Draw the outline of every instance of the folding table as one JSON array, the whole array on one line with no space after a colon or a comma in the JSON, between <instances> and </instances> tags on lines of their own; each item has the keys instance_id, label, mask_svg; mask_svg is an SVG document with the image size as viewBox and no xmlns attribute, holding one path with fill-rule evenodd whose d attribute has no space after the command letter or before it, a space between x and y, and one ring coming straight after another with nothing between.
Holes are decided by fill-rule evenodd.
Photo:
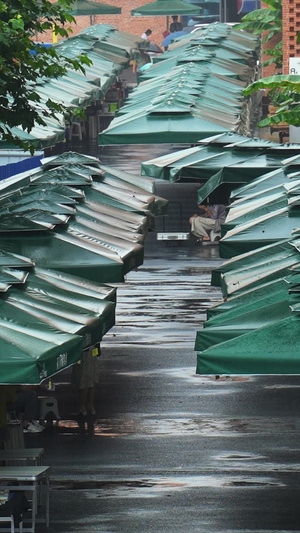
<instances>
[{"instance_id":1,"label":"folding table","mask_svg":"<svg viewBox=\"0 0 300 533\"><path fill-rule=\"evenodd\" d=\"M37 491L40 484L44 483L46 488L46 494L45 498L46 500L45 517L46 527L49 527L49 480L50 466L16 466L12 467L8 466L6 467L0 467L0 489L12 491L28 491L32 492L32 510L31 527L23 527L23 533L35 533L35 529L37 509ZM3 529L2 531L7 531Z\"/></svg>"},{"instance_id":2,"label":"folding table","mask_svg":"<svg viewBox=\"0 0 300 533\"><path fill-rule=\"evenodd\" d=\"M27 464L31 462L35 466L42 466L43 460L44 448L20 448L16 449L12 449L0 450L0 462L5 461L3 462L12 461L21 461Z\"/></svg>"}]
</instances>

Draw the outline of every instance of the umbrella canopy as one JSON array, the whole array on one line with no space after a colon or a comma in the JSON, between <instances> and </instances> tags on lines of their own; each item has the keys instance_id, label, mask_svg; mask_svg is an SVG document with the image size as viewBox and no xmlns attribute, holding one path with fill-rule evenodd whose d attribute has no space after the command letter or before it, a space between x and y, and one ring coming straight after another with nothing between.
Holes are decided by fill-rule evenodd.
<instances>
[{"instance_id":1,"label":"umbrella canopy","mask_svg":"<svg viewBox=\"0 0 300 533\"><path fill-rule=\"evenodd\" d=\"M208 192L203 193L204 187L199 190L199 196L203 199L215 189L222 182L231 182L233 187L243 182L248 182L266 172L269 168L276 169L283 166L282 161L282 154L275 151L271 151L268 146L262 147L258 141L257 146L254 141L251 149L244 148L243 144L233 147L210 143L206 143L207 139L204 138L197 146L179 151L147 161L143 162L141 168L142 175L152 176L158 178L172 181L187 180L208 181L206 188ZM222 172L222 175L217 176L217 172ZM246 138L237 136L241 140Z\"/></svg>"},{"instance_id":2,"label":"umbrella canopy","mask_svg":"<svg viewBox=\"0 0 300 533\"><path fill-rule=\"evenodd\" d=\"M0 384L37 384L81 359L82 350L101 342L103 335L115 324L115 310L116 290L110 287L93 283L84 279L49 270L35 269L33 264L27 258L6 253L1 251L0 279L2 291L0 297L0 344L4 350L0 357ZM18 275L19 281L7 278L10 272ZM13 270L4 265L14 265ZM24 267L31 271L23 271Z\"/></svg>"},{"instance_id":3,"label":"umbrella canopy","mask_svg":"<svg viewBox=\"0 0 300 533\"><path fill-rule=\"evenodd\" d=\"M291 268L299 264L300 257L296 247L296 241L291 239L290 241L281 242L265 246L253 251L242 254L226 262L221 266L215 269L212 274L212 285L220 286L223 294L226 298L230 295L236 294L270 281L289 274Z\"/></svg>"},{"instance_id":4,"label":"umbrella canopy","mask_svg":"<svg viewBox=\"0 0 300 533\"><path fill-rule=\"evenodd\" d=\"M197 5L198 5L204 8L208 8L208 9L212 7L218 6L220 4L220 0L204 0L202 1L197 1Z\"/></svg>"},{"instance_id":5,"label":"umbrella canopy","mask_svg":"<svg viewBox=\"0 0 300 533\"><path fill-rule=\"evenodd\" d=\"M293 241L261 248L255 252L244 254L224 264L220 269L222 270L221 279L223 293L227 300L211 311L203 330L198 331L195 346L197 352L197 373L202 374L299 374L300 360L296 349L299 332L299 285L300 281L299 270L299 240Z\"/></svg>"},{"instance_id":6,"label":"umbrella canopy","mask_svg":"<svg viewBox=\"0 0 300 533\"><path fill-rule=\"evenodd\" d=\"M242 313L232 318L226 318L227 314L222 314L223 320L213 325L207 322L202 330L198 331L196 337L195 350L199 351L203 351L215 345L240 336L269 324L273 324L282 319L289 317L291 313L290 305L290 301L286 289L285 296L275 303L266 303L265 306L262 302L255 308L248 312Z\"/></svg>"},{"instance_id":7,"label":"umbrella canopy","mask_svg":"<svg viewBox=\"0 0 300 533\"><path fill-rule=\"evenodd\" d=\"M46 109L46 105L49 98L67 108L70 116L76 107L85 108L98 100L103 99L106 93L116 81L117 77L129 64L131 60L139 55L139 45L144 40L125 32L120 32L114 27L107 24L100 24L87 29L79 34L54 45L57 53L60 57L76 58L82 54L87 54L92 63L91 65L85 65L85 73L67 69L64 75L58 78L49 78L43 77L37 80L35 90L41 98L36 111L40 113L42 108ZM30 132L23 131L21 127L12 128L13 133L22 140L29 141L38 149L49 147L65 140L67 126L65 116L56 114L56 118L48 117L46 127L36 124ZM91 3L99 9L103 4L95 2ZM8 143L0 140L4 148L9 147Z\"/></svg>"},{"instance_id":8,"label":"umbrella canopy","mask_svg":"<svg viewBox=\"0 0 300 533\"><path fill-rule=\"evenodd\" d=\"M82 354L83 341L81 336L75 335L71 335L55 330L46 332L44 327L37 324L34 326L24 325L12 320L10 321L0 320L0 344L1 348L0 365L1 384L39 384L44 379L73 364L79 360Z\"/></svg>"},{"instance_id":9,"label":"umbrella canopy","mask_svg":"<svg viewBox=\"0 0 300 533\"><path fill-rule=\"evenodd\" d=\"M300 320L299 312L291 312L289 317L282 319L253 331L213 346L199 353L197 359L197 374L203 374L300 374L300 362L298 344L295 340L299 335Z\"/></svg>"},{"instance_id":10,"label":"umbrella canopy","mask_svg":"<svg viewBox=\"0 0 300 533\"><path fill-rule=\"evenodd\" d=\"M90 0L77 0L73 3L71 11L69 11L72 16L87 16L107 14L120 14L122 9L116 6L112 6L106 3L98 2Z\"/></svg>"},{"instance_id":11,"label":"umbrella canopy","mask_svg":"<svg viewBox=\"0 0 300 533\"><path fill-rule=\"evenodd\" d=\"M239 292L239 294L231 296L225 301L207 311L207 320L204 324L204 327L208 327L213 326L233 318L252 311L255 309L271 304L285 300L291 283L299 283L300 279L298 274L293 274L286 277L280 277L267 283L263 283L257 287L243 290Z\"/></svg>"},{"instance_id":12,"label":"umbrella canopy","mask_svg":"<svg viewBox=\"0 0 300 533\"><path fill-rule=\"evenodd\" d=\"M179 31L171 33L162 41L162 46L165 47L169 46L172 42L172 41L181 37L187 34L187 32L183 31Z\"/></svg>"},{"instance_id":13,"label":"umbrella canopy","mask_svg":"<svg viewBox=\"0 0 300 533\"><path fill-rule=\"evenodd\" d=\"M148 46L144 49L148 52L156 54L162 54L163 52L163 51L158 45L151 41L146 41L149 42L149 46Z\"/></svg>"},{"instance_id":14,"label":"umbrella canopy","mask_svg":"<svg viewBox=\"0 0 300 533\"><path fill-rule=\"evenodd\" d=\"M105 288L98 283L105 281L119 282L124 280L124 274L142 264L144 239L154 217L165 212L166 201L155 195L155 180L142 177L137 185L135 176L110 167L102 166L97 158L72 152L44 159L41 167L1 182L0 211L0 280L0 345L3 349L3 354L0 358L0 383L38 383L79 360L82 350L98 343L115 322L115 289ZM12 253L17 250L23 253Z\"/></svg>"},{"instance_id":15,"label":"umbrella canopy","mask_svg":"<svg viewBox=\"0 0 300 533\"><path fill-rule=\"evenodd\" d=\"M183 1L179 0L157 0L157 1L146 4L140 7L136 8L131 11L131 16L149 16L172 15L194 15L201 14L202 9L192 4L189 4Z\"/></svg>"}]
</instances>

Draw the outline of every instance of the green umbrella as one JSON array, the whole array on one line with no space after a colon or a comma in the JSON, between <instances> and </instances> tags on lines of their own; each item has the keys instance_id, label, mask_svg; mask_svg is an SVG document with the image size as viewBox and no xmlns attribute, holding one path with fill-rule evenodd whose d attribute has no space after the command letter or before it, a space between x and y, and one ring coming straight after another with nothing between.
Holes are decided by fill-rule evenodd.
<instances>
[{"instance_id":1,"label":"green umbrella","mask_svg":"<svg viewBox=\"0 0 300 533\"><path fill-rule=\"evenodd\" d=\"M299 254L296 249L297 244L297 240L292 240L264 246L256 250L242 254L226 262L212 271L212 285L221 287L224 297L238 293L260 285L286 275L290 274L290 269L299 263Z\"/></svg>"},{"instance_id":2,"label":"green umbrella","mask_svg":"<svg viewBox=\"0 0 300 533\"><path fill-rule=\"evenodd\" d=\"M274 303L267 304L262 304L249 312L243 313L226 320L227 313L222 315L223 321L211 326L206 323L206 326L197 332L195 347L195 351L202 351L234 338L239 337L245 334L283 319L289 317L291 313L290 304L290 299L288 296L286 287L285 295L282 299Z\"/></svg>"},{"instance_id":3,"label":"green umbrella","mask_svg":"<svg viewBox=\"0 0 300 533\"><path fill-rule=\"evenodd\" d=\"M78 335L70 335L54 329L51 331L38 323L34 326L27 324L22 324L15 320L6 320L0 319L0 345L1 349L0 362L0 368L1 384L38 384L45 379L75 363L80 359L82 353L83 341L82 337Z\"/></svg>"},{"instance_id":4,"label":"green umbrella","mask_svg":"<svg viewBox=\"0 0 300 533\"><path fill-rule=\"evenodd\" d=\"M298 342L294 341L299 337L299 314L296 312L291 312L289 317L277 321L243 335L218 344L199 353L197 357L198 361L197 368L197 374L299 374L300 370L300 363Z\"/></svg>"},{"instance_id":5,"label":"green umbrella","mask_svg":"<svg viewBox=\"0 0 300 533\"><path fill-rule=\"evenodd\" d=\"M185 2L180 0L158 0L134 9L130 12L132 16L143 16L178 15L194 15L201 14L202 9L194 5Z\"/></svg>"},{"instance_id":6,"label":"green umbrella","mask_svg":"<svg viewBox=\"0 0 300 533\"><path fill-rule=\"evenodd\" d=\"M99 144L133 144L137 143L141 144L156 143L195 143L199 139L204 137L226 131L230 128L203 119L197 113L192 110L180 112L181 111L167 113L162 107L157 113L154 112L142 115L136 118L133 114L119 124L115 123L108 128L105 132L99 134Z\"/></svg>"},{"instance_id":7,"label":"green umbrella","mask_svg":"<svg viewBox=\"0 0 300 533\"><path fill-rule=\"evenodd\" d=\"M73 4L70 13L73 16L89 16L107 14L121 14L121 8L104 3L97 2L90 0L76 0ZM62 4L56 3L53 5L60 5Z\"/></svg>"},{"instance_id":8,"label":"green umbrella","mask_svg":"<svg viewBox=\"0 0 300 533\"><path fill-rule=\"evenodd\" d=\"M212 308L207 310L207 320L203 327L215 326L230 319L252 311L252 310L263 307L266 305L278 302L286 299L287 295L292 283L296 283L299 282L299 276L294 274L276 279L247 290L247 288L236 295L229 296L227 300Z\"/></svg>"}]
</instances>

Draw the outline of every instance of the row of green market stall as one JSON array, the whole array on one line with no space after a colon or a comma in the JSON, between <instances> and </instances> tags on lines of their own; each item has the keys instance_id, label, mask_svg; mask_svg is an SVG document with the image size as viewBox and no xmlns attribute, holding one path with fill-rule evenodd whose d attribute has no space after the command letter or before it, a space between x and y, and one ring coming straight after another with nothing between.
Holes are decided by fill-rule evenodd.
<instances>
[{"instance_id":1,"label":"row of green market stall","mask_svg":"<svg viewBox=\"0 0 300 533\"><path fill-rule=\"evenodd\" d=\"M213 271L211 283L221 289L225 301L207 311L207 318L203 328L197 332L195 347L197 354L197 374L300 374L300 363L298 339L300 331L300 238L300 170L299 147L279 145L275 152L282 155L281 165L275 170L263 172L259 177L244 180L248 182L232 191L228 215L222 230L223 236L220 242L220 256L229 259Z\"/></svg>"},{"instance_id":2,"label":"row of green market stall","mask_svg":"<svg viewBox=\"0 0 300 533\"><path fill-rule=\"evenodd\" d=\"M155 194L155 180L143 177L136 186L134 176L102 165L98 159L71 152L42 160L41 167L4 180L0 184L0 383L38 383L79 360L84 349L96 346L115 322L116 289L104 284L122 282L126 273L142 264L144 241L147 232L154 224L155 217L166 212L166 201Z\"/></svg>"},{"instance_id":3,"label":"row of green market stall","mask_svg":"<svg viewBox=\"0 0 300 533\"><path fill-rule=\"evenodd\" d=\"M99 145L114 144L183 143L195 143L206 137L229 131L234 131L244 134L249 132L252 113L252 100L243 96L243 89L257 77L257 60L259 56L259 44L257 38L225 24L213 24L204 29L200 29L193 33L182 36L172 44L169 50L153 59L153 65L140 74L138 87L133 90L107 129L98 135Z\"/></svg>"},{"instance_id":4,"label":"row of green market stall","mask_svg":"<svg viewBox=\"0 0 300 533\"><path fill-rule=\"evenodd\" d=\"M116 28L107 24L92 25L79 34L53 45L59 56L75 59L81 55L86 54L92 63L84 66L85 72L68 69L65 75L58 78L39 78L35 90L41 100L37 105L39 109L43 109L49 97L54 102L63 103L71 115L74 108L85 109L103 99L111 87L115 84L123 70L128 68L130 61L139 57L139 50L144 40L131 34L120 31ZM56 118L47 117L47 127L36 124L29 134L19 127L12 128L12 133L24 140L30 141L38 150L53 146L65 140L66 132L66 124L64 115L57 115ZM5 142L5 148L9 147Z\"/></svg>"}]
</instances>

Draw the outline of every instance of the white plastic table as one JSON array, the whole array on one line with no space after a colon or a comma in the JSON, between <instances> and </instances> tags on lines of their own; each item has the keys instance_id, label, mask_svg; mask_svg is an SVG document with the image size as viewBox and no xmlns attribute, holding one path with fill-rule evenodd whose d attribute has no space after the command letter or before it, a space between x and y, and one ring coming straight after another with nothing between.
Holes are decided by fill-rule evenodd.
<instances>
[{"instance_id":1,"label":"white plastic table","mask_svg":"<svg viewBox=\"0 0 300 533\"><path fill-rule=\"evenodd\" d=\"M25 463L32 462L34 466L42 466L43 460L44 448L17 448L19 449L4 450L0 450L0 462L2 461L6 462L7 461L22 461Z\"/></svg>"},{"instance_id":2,"label":"white plastic table","mask_svg":"<svg viewBox=\"0 0 300 533\"><path fill-rule=\"evenodd\" d=\"M37 491L40 484L44 483L46 488L45 517L46 527L49 527L49 480L50 466L13 466L15 467L6 466L4 467L0 467L0 488L12 491L28 491L32 492L32 508L31 527L23 527L23 532L35 533L35 529L37 509Z\"/></svg>"}]
</instances>

